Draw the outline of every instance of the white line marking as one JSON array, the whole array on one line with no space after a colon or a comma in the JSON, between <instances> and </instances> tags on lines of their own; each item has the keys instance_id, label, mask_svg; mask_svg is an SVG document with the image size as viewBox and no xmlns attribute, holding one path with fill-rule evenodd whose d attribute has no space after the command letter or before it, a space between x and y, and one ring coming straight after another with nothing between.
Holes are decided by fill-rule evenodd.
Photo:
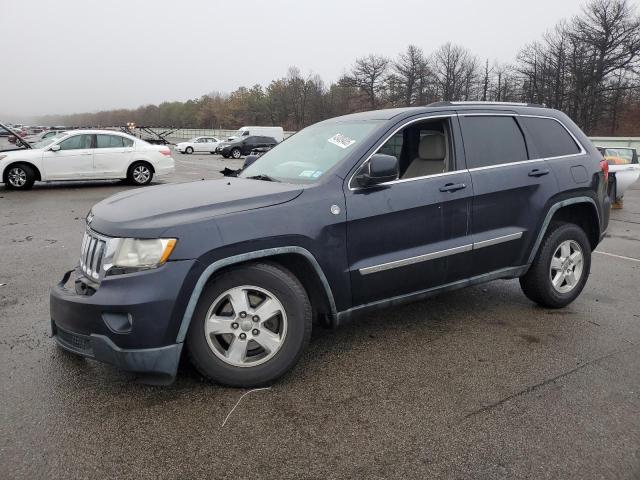
<instances>
[{"instance_id":1,"label":"white line marking","mask_svg":"<svg viewBox=\"0 0 640 480\"><path fill-rule=\"evenodd\" d=\"M640 262L640 259L610 253L596 250L594 253L598 253L600 254L618 258L620 259L633 261L636 262Z\"/></svg>"},{"instance_id":2,"label":"white line marking","mask_svg":"<svg viewBox=\"0 0 640 480\"><path fill-rule=\"evenodd\" d=\"M224 420L221 426L223 428L229 418L240 402L245 396L253 392L264 390L269 390L272 388L270 387L265 387L261 388L253 389L247 392L242 395L228 414Z\"/></svg>"}]
</instances>

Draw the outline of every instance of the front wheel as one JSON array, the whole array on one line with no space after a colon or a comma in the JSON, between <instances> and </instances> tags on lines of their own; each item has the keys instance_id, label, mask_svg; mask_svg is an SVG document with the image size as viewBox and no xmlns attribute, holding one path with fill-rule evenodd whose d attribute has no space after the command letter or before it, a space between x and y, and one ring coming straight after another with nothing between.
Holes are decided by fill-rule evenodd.
<instances>
[{"instance_id":1,"label":"front wheel","mask_svg":"<svg viewBox=\"0 0 640 480\"><path fill-rule=\"evenodd\" d=\"M28 190L33 186L36 177L33 169L27 165L14 165L9 168L5 174L5 183L10 189L19 190Z\"/></svg>"},{"instance_id":2,"label":"front wheel","mask_svg":"<svg viewBox=\"0 0 640 480\"><path fill-rule=\"evenodd\" d=\"M591 246L585 233L579 226L569 223L553 223L550 227L529 270L520 280L521 287L526 296L535 302L545 307L552 308L561 308L571 303L582 291L586 283L590 271L591 255Z\"/></svg>"},{"instance_id":3,"label":"front wheel","mask_svg":"<svg viewBox=\"0 0 640 480\"><path fill-rule=\"evenodd\" d=\"M187 154L191 154L195 151L194 150L192 147L188 147L185 149L185 153Z\"/></svg>"},{"instance_id":4,"label":"front wheel","mask_svg":"<svg viewBox=\"0 0 640 480\"><path fill-rule=\"evenodd\" d=\"M234 159L238 159L241 157L241 153L240 149L236 148L235 148L231 151L231 155Z\"/></svg>"},{"instance_id":5,"label":"front wheel","mask_svg":"<svg viewBox=\"0 0 640 480\"><path fill-rule=\"evenodd\" d=\"M129 169L128 176L127 178L130 183L141 186L146 185L150 183L153 177L153 172L150 166L145 162L137 162L132 165Z\"/></svg>"},{"instance_id":6,"label":"front wheel","mask_svg":"<svg viewBox=\"0 0 640 480\"><path fill-rule=\"evenodd\" d=\"M305 289L290 271L270 263L256 263L236 267L215 277L203 291L193 315L187 338L188 351L192 362L201 374L210 380L229 386L249 388L269 384L283 375L296 364L310 338L312 319L312 309Z\"/></svg>"}]
</instances>

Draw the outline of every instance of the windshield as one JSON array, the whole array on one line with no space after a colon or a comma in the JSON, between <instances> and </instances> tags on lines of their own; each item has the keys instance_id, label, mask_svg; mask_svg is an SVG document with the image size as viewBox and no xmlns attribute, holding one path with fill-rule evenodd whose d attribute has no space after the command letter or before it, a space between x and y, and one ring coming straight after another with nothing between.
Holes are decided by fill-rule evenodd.
<instances>
[{"instance_id":1,"label":"windshield","mask_svg":"<svg viewBox=\"0 0 640 480\"><path fill-rule=\"evenodd\" d=\"M242 172L239 176L245 178L257 176L264 176L290 183L311 183L316 181L334 166L343 160L352 152L356 145L363 141L380 123L379 121L362 121L358 122L324 122L307 127L278 145L262 156Z\"/></svg>"},{"instance_id":2,"label":"windshield","mask_svg":"<svg viewBox=\"0 0 640 480\"><path fill-rule=\"evenodd\" d=\"M66 135L66 133L58 133L60 134L50 136L33 144L33 148L43 148L47 146Z\"/></svg>"}]
</instances>

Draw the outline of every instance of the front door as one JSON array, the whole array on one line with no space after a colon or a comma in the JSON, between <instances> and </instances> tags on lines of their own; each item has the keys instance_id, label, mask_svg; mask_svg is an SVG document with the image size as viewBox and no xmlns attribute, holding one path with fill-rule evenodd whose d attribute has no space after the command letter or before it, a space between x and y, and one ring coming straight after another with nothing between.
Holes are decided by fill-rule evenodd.
<instances>
[{"instance_id":1,"label":"front door","mask_svg":"<svg viewBox=\"0 0 640 480\"><path fill-rule=\"evenodd\" d=\"M557 191L557 182L546 160L536 159L525 139L524 130L515 116L502 115L460 114L460 120L466 155L466 162L471 174L474 195L472 211L471 228L474 244L474 252L472 266L472 276L526 264L526 246L530 244L540 222L544 215L550 199Z\"/></svg>"},{"instance_id":2,"label":"front door","mask_svg":"<svg viewBox=\"0 0 640 480\"><path fill-rule=\"evenodd\" d=\"M90 178L93 174L93 135L89 134L73 134L56 144L60 146L60 150L55 151L48 149L43 153L43 164L47 180L70 180L82 178Z\"/></svg>"},{"instance_id":3,"label":"front door","mask_svg":"<svg viewBox=\"0 0 640 480\"><path fill-rule=\"evenodd\" d=\"M399 159L400 177L397 181L371 188L360 189L351 184L346 191L348 252L354 306L361 305L425 290L467 277L471 246L468 228L472 192L470 175L460 162L459 149L454 147L454 136L450 118L434 120L414 121L388 139L377 152L394 155Z\"/></svg>"}]
</instances>

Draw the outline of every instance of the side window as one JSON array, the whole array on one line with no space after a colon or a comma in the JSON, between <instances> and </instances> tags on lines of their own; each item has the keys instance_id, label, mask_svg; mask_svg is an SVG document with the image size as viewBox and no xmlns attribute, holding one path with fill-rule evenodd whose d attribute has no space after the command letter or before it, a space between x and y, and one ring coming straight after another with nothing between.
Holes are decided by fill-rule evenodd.
<instances>
[{"instance_id":1,"label":"side window","mask_svg":"<svg viewBox=\"0 0 640 480\"><path fill-rule=\"evenodd\" d=\"M123 137L112 135L101 135L96 135L97 141L97 148L122 148L124 145L123 141Z\"/></svg>"},{"instance_id":2,"label":"side window","mask_svg":"<svg viewBox=\"0 0 640 480\"><path fill-rule=\"evenodd\" d=\"M132 139L124 137L121 137L123 142L123 146L126 147L132 147L134 143L134 142Z\"/></svg>"},{"instance_id":3,"label":"side window","mask_svg":"<svg viewBox=\"0 0 640 480\"><path fill-rule=\"evenodd\" d=\"M380 153L395 156L399 161L402 152L403 140L403 130L393 135L377 152Z\"/></svg>"},{"instance_id":4,"label":"side window","mask_svg":"<svg viewBox=\"0 0 640 480\"><path fill-rule=\"evenodd\" d=\"M566 129L558 122L552 119L532 117L520 117L520 120L530 135L535 145L539 157L546 158L576 154L580 152L580 149Z\"/></svg>"},{"instance_id":5,"label":"side window","mask_svg":"<svg viewBox=\"0 0 640 480\"><path fill-rule=\"evenodd\" d=\"M465 151L468 169L510 163L527 160L528 155L524 137L514 117L508 116L460 116Z\"/></svg>"},{"instance_id":6,"label":"side window","mask_svg":"<svg viewBox=\"0 0 640 480\"><path fill-rule=\"evenodd\" d=\"M380 153L395 156L398 160L401 179L416 178L443 173L453 169L454 162L450 138L449 119L443 120L437 119L414 123L397 132L380 147L376 153Z\"/></svg>"},{"instance_id":7,"label":"side window","mask_svg":"<svg viewBox=\"0 0 640 480\"><path fill-rule=\"evenodd\" d=\"M74 135L60 143L60 150L69 150L86 149L91 148L91 135Z\"/></svg>"},{"instance_id":8,"label":"side window","mask_svg":"<svg viewBox=\"0 0 640 480\"><path fill-rule=\"evenodd\" d=\"M242 136L249 136L250 132L247 130L243 132Z\"/></svg>"}]
</instances>

